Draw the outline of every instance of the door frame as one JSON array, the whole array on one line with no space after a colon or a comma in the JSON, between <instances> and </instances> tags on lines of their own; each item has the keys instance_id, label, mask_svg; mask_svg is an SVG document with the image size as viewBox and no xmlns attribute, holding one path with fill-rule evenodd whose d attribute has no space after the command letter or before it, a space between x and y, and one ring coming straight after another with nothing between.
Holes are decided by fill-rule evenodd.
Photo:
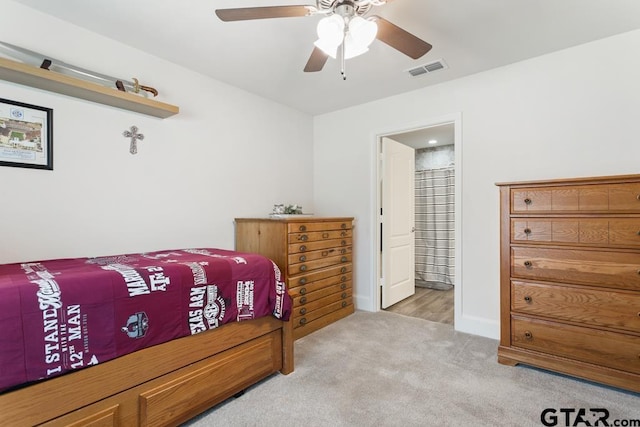
<instances>
[{"instance_id":1,"label":"door frame","mask_svg":"<svg viewBox=\"0 0 640 427\"><path fill-rule=\"evenodd\" d=\"M374 132L372 137L373 141L372 147L374 164L373 168L372 187L373 194L371 198L372 226L372 249L373 256L372 269L374 279L372 284L373 288L374 311L381 311L381 302L380 281L381 261L380 240L381 236L380 229L381 218L380 214L381 204L381 191L379 183L382 176L381 165L381 141L383 137L392 138L396 134L447 124L454 124L455 188L455 219L454 223L455 247L454 314L454 325L459 325L462 320L462 288L463 284L462 271L462 148L462 114L459 112L437 117L428 118L418 122L395 126Z\"/></svg>"}]
</instances>

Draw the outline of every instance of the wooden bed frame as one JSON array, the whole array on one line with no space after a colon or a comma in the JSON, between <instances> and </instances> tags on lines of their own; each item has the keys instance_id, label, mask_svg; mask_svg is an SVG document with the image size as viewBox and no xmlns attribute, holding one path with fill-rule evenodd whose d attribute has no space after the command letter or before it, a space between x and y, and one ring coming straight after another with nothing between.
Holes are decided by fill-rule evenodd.
<instances>
[{"instance_id":1,"label":"wooden bed frame","mask_svg":"<svg viewBox=\"0 0 640 427\"><path fill-rule=\"evenodd\" d=\"M277 371L287 374L294 370L292 322L283 322L272 317L223 325L219 328L151 347L75 372L0 394L0 426L94 426L175 426L208 409Z\"/></svg>"}]
</instances>

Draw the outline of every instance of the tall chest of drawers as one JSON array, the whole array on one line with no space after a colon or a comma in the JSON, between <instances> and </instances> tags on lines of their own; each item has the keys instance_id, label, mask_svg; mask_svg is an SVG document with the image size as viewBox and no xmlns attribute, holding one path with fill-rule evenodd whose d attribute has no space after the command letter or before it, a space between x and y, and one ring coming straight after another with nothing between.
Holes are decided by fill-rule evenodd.
<instances>
[{"instance_id":1,"label":"tall chest of drawers","mask_svg":"<svg viewBox=\"0 0 640 427\"><path fill-rule=\"evenodd\" d=\"M353 217L311 217L303 216L283 218L236 218L236 251L259 253L272 259L278 266L286 279L289 292L293 300L293 316L294 339L300 338L354 312L352 289L353 253Z\"/></svg>"},{"instance_id":2,"label":"tall chest of drawers","mask_svg":"<svg viewBox=\"0 0 640 427\"><path fill-rule=\"evenodd\" d=\"M501 332L497 358L500 363L512 365L523 363L638 392L640 388L640 175L620 176L497 184L501 195Z\"/></svg>"}]
</instances>

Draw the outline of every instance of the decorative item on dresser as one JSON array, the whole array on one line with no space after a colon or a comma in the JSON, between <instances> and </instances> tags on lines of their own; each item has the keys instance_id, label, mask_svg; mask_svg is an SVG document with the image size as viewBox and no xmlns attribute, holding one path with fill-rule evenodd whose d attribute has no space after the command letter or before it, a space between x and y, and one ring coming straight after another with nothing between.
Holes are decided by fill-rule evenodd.
<instances>
[{"instance_id":1,"label":"decorative item on dresser","mask_svg":"<svg viewBox=\"0 0 640 427\"><path fill-rule=\"evenodd\" d=\"M510 365L523 363L638 392L640 388L640 175L619 176L510 183L499 183L501 196L501 332L498 361Z\"/></svg>"},{"instance_id":2,"label":"decorative item on dresser","mask_svg":"<svg viewBox=\"0 0 640 427\"><path fill-rule=\"evenodd\" d=\"M352 292L352 238L353 218L341 217L297 217L293 215L286 218L236 218L236 251L258 253L273 259L285 276L290 295L293 299L293 312L294 340L302 337L354 312Z\"/></svg>"}]
</instances>

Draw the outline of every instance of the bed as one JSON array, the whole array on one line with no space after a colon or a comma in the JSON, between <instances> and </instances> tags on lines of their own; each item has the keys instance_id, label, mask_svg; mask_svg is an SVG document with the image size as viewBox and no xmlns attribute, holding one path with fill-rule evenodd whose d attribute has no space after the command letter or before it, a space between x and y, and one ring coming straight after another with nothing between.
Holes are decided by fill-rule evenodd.
<instances>
[{"instance_id":1,"label":"bed","mask_svg":"<svg viewBox=\"0 0 640 427\"><path fill-rule=\"evenodd\" d=\"M278 267L270 260L260 255L206 248L197 248L93 258L81 258L0 265L0 425L143 426L177 425L278 371L286 375L293 371L293 350L292 327L288 319L292 305Z\"/></svg>"}]
</instances>

